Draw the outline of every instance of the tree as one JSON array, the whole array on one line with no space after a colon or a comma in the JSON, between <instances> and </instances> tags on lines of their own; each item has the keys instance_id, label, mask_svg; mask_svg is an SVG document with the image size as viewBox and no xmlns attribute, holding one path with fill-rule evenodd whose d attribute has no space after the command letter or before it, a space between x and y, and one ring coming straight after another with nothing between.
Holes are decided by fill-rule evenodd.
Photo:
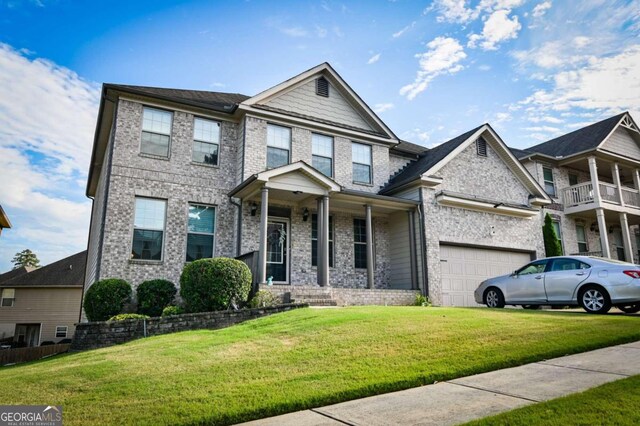
<instances>
[{"instance_id":1,"label":"tree","mask_svg":"<svg viewBox=\"0 0 640 426\"><path fill-rule=\"evenodd\" d=\"M562 256L562 249L560 241L554 229L553 222L551 217L548 213L545 215L545 219L543 229L543 236L545 248L546 255L547 257L556 256Z\"/></svg>"},{"instance_id":2,"label":"tree","mask_svg":"<svg viewBox=\"0 0 640 426\"><path fill-rule=\"evenodd\" d=\"M14 265L13 269L17 269L22 267L26 267L37 268L40 266L40 262L36 254L28 249L23 250L23 251L16 253L12 261Z\"/></svg>"}]
</instances>

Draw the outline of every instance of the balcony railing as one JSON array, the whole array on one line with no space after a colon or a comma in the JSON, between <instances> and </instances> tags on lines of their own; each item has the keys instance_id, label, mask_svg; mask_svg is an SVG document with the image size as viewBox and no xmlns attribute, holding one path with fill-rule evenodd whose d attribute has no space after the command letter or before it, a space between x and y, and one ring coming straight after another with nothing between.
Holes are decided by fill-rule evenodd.
<instances>
[{"instance_id":1,"label":"balcony railing","mask_svg":"<svg viewBox=\"0 0 640 426\"><path fill-rule=\"evenodd\" d=\"M565 188L563 191L565 207L574 207L594 202L593 186L591 182L585 182ZM599 187L601 200L608 203L621 204L617 186L609 183L600 182ZM631 188L622 187L622 200L625 206L640 208L640 195L639 191Z\"/></svg>"}]
</instances>

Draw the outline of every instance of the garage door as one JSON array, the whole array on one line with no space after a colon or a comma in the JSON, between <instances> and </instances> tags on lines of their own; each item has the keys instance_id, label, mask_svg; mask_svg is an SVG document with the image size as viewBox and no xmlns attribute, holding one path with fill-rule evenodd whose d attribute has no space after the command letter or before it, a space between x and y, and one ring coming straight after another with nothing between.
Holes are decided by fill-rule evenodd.
<instances>
[{"instance_id":1,"label":"garage door","mask_svg":"<svg viewBox=\"0 0 640 426\"><path fill-rule=\"evenodd\" d=\"M443 306L477 306L474 299L474 291L484 279L509 273L531 261L530 253L515 252L481 248L446 245L442 244L440 250Z\"/></svg>"}]
</instances>

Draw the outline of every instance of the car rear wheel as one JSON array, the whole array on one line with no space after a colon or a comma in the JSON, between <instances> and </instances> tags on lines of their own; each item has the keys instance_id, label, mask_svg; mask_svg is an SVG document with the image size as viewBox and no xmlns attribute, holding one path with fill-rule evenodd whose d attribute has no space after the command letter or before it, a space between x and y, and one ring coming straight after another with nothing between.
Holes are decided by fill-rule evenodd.
<instances>
[{"instance_id":1,"label":"car rear wheel","mask_svg":"<svg viewBox=\"0 0 640 426\"><path fill-rule=\"evenodd\" d=\"M611 309L611 302L608 294L601 287L595 286L589 286L580 291L579 298L579 302L582 307L587 313L598 314L605 314Z\"/></svg>"},{"instance_id":2,"label":"car rear wheel","mask_svg":"<svg viewBox=\"0 0 640 426\"><path fill-rule=\"evenodd\" d=\"M484 301L488 308L504 308L505 302L504 296L500 290L494 287L487 289L484 295Z\"/></svg>"},{"instance_id":3,"label":"car rear wheel","mask_svg":"<svg viewBox=\"0 0 640 426\"><path fill-rule=\"evenodd\" d=\"M638 304L621 305L617 305L618 309L619 309L625 313L636 313L640 311L640 303L636 303Z\"/></svg>"}]
</instances>

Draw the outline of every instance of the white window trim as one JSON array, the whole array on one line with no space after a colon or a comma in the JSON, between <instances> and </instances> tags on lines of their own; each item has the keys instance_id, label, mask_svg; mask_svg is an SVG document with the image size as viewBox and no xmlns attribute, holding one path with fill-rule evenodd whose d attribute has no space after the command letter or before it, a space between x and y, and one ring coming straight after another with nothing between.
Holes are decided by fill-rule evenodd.
<instances>
[{"instance_id":1,"label":"white window trim","mask_svg":"<svg viewBox=\"0 0 640 426\"><path fill-rule=\"evenodd\" d=\"M56 326L56 330L55 335L56 338L67 338L68 334L68 326ZM58 329L64 329L64 336L58 336L59 332Z\"/></svg>"},{"instance_id":2,"label":"white window trim","mask_svg":"<svg viewBox=\"0 0 640 426\"><path fill-rule=\"evenodd\" d=\"M135 228L135 221L136 199L146 199L158 201L163 201L165 204L164 219L163 223L162 236L161 257L160 260L144 259L129 259L129 262L136 263L160 263L164 262L164 250L166 242L166 229L167 219L169 204L167 199L144 196L139 196L135 195L134 198L134 210L132 227L130 252L133 253L133 247L135 231L138 230L143 230L160 231L159 229L147 228Z\"/></svg>"},{"instance_id":3,"label":"white window trim","mask_svg":"<svg viewBox=\"0 0 640 426\"><path fill-rule=\"evenodd\" d=\"M171 155L172 136L172 132L174 119L174 112L170 110L144 105L143 106L142 113L140 117L140 130L139 155L144 156L161 159L170 159ZM156 110L162 112L171 114L171 120L169 133L160 132L144 130L144 109ZM159 155L142 152L142 134L144 132L161 135L168 136L169 138L168 146L167 151L167 156L163 156Z\"/></svg>"},{"instance_id":4,"label":"white window trim","mask_svg":"<svg viewBox=\"0 0 640 426\"><path fill-rule=\"evenodd\" d=\"M373 254L374 266L375 270L376 259L375 232L375 226L372 219L371 229L372 233ZM363 242L355 242L355 234L354 232L352 239L354 254L354 261L353 265L355 270L359 270L362 271L368 269L366 268L355 267L355 249L354 245L357 244L365 245L366 248L367 241ZM366 217L353 217L351 225L353 232L354 223L356 219L361 220L365 222L365 239L366 237Z\"/></svg>"},{"instance_id":5,"label":"white window trim","mask_svg":"<svg viewBox=\"0 0 640 426\"><path fill-rule=\"evenodd\" d=\"M213 240L212 245L212 257L216 256L215 255L216 245L216 233L218 220L217 213L217 206L203 203L189 202L187 205L187 228L186 233L187 237L185 247L185 251L184 258L186 263L191 263L187 259L188 241L188 237L190 234L199 235L206 235L211 236ZM214 212L214 220L213 231L212 233L194 232L190 232L188 228L188 220L189 208L190 206L207 207L213 208Z\"/></svg>"},{"instance_id":6,"label":"white window trim","mask_svg":"<svg viewBox=\"0 0 640 426\"><path fill-rule=\"evenodd\" d=\"M199 165L211 167L219 167L221 160L221 151L222 129L222 122L208 118L198 116L194 116L193 122L192 133L192 154L191 159L192 163ZM200 120L213 122L218 124L220 130L219 133L219 138L218 142L212 142L208 141L200 140L195 137L195 124L196 120ZM202 162L194 160L193 156L194 152L193 150L194 146L194 142L196 142L213 145L217 145L218 149L217 162L214 164L209 164Z\"/></svg>"},{"instance_id":7,"label":"white window trim","mask_svg":"<svg viewBox=\"0 0 640 426\"><path fill-rule=\"evenodd\" d=\"M267 149L266 156L266 168L269 169L277 168L283 166L270 167L268 163L268 152L269 148L271 148L283 151L287 151L287 164L291 164L291 156L293 141L292 142L293 136L292 128L284 125L267 122L267 136L266 145ZM289 145L288 149L276 146L272 146L269 144L268 131L270 126L284 128L288 129L289 133Z\"/></svg>"},{"instance_id":8,"label":"white window trim","mask_svg":"<svg viewBox=\"0 0 640 426\"><path fill-rule=\"evenodd\" d=\"M331 160L331 175L327 177L333 178L335 174L335 163L334 159L335 155L335 138L332 136L319 133L315 132L312 132L312 166L313 164L313 157L317 157ZM331 157L327 157L323 155L315 154L313 152L313 135L317 135L329 138L331 139Z\"/></svg>"},{"instance_id":9,"label":"white window trim","mask_svg":"<svg viewBox=\"0 0 640 426\"><path fill-rule=\"evenodd\" d=\"M544 188L546 193L546 186L547 182L552 184L554 189L554 193L552 194L548 194L549 196L553 198L557 198L558 194L556 185L555 180L555 176L553 171L553 167L543 165L542 168L543 186L543 190ZM550 170L551 174L551 181L546 180L544 176L544 173L545 169L546 169Z\"/></svg>"},{"instance_id":10,"label":"white window trim","mask_svg":"<svg viewBox=\"0 0 640 426\"><path fill-rule=\"evenodd\" d=\"M361 165L369 167L369 181L367 182L356 181L354 176L352 176L352 183L362 185L366 185L373 186L373 149L372 145L359 142L351 141L352 145L360 145L368 147L369 149L370 164L360 163L352 159L352 174L353 172L353 164Z\"/></svg>"},{"instance_id":11,"label":"white window trim","mask_svg":"<svg viewBox=\"0 0 640 426\"><path fill-rule=\"evenodd\" d=\"M586 249L584 252L588 252L589 251L589 247L588 240L586 232L586 226L582 224L576 224L576 240L578 247L578 252L581 252L579 246L581 243L585 245ZM580 226L583 229L584 241L580 241L578 238L578 234L577 230Z\"/></svg>"},{"instance_id":12,"label":"white window trim","mask_svg":"<svg viewBox=\"0 0 640 426\"><path fill-rule=\"evenodd\" d=\"M4 308L13 307L15 306L15 289L13 288L3 288L1 292L0 293L0 308ZM10 290L13 294L13 297L5 297L5 291L8 293ZM4 302L5 298L7 300L11 300L11 305L6 306L5 307Z\"/></svg>"}]
</instances>

